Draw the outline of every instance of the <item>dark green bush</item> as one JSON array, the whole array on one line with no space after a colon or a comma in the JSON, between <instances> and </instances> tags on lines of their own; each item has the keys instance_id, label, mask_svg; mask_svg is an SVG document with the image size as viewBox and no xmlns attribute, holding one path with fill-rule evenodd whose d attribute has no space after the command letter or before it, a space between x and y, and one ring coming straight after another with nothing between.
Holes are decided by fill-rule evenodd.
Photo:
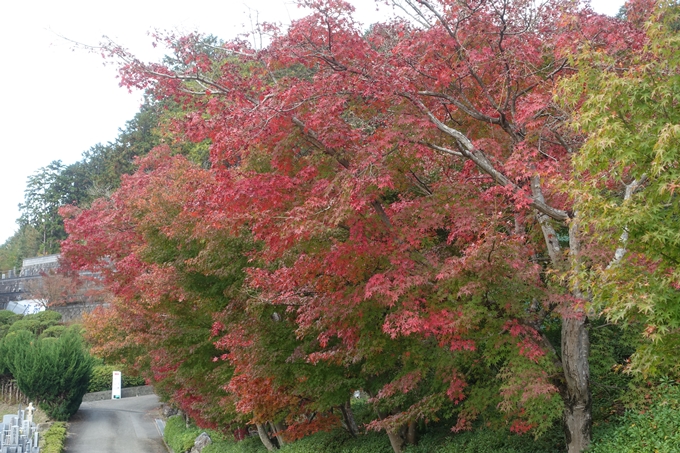
<instances>
[{"instance_id":1,"label":"dark green bush","mask_svg":"<svg viewBox=\"0 0 680 453\"><path fill-rule=\"evenodd\" d=\"M174 453L183 453L189 450L193 447L195 439L201 434L202 430L194 426L186 427L184 418L180 415L176 415L168 418L165 428L164 437L168 446L172 449Z\"/></svg>"},{"instance_id":2,"label":"dark green bush","mask_svg":"<svg viewBox=\"0 0 680 453\"><path fill-rule=\"evenodd\" d=\"M114 371L120 371L123 367L120 365L97 365L93 367L92 375L87 392L94 392L111 390L112 386L112 375ZM123 372L122 377L122 387L124 388L145 385L144 379L139 377L130 376Z\"/></svg>"},{"instance_id":3,"label":"dark green bush","mask_svg":"<svg viewBox=\"0 0 680 453\"><path fill-rule=\"evenodd\" d=\"M7 354L7 363L10 373L14 376L21 391L29 398L40 402L40 406L53 420L68 420L78 409L87 390L92 368L92 359L85 349L79 333L76 329L68 328L60 338L37 339L28 331L10 332L4 340L4 347Z\"/></svg>"},{"instance_id":4,"label":"dark green bush","mask_svg":"<svg viewBox=\"0 0 680 453\"><path fill-rule=\"evenodd\" d=\"M497 431L489 429L483 429L457 434L452 434L449 427L434 428L420 440L417 446L407 446L404 453L561 453L565 447L561 427L556 426L536 441L531 435L519 436L506 431ZM320 432L286 445L278 451L282 453L393 453L386 432L369 432L356 438L351 437L345 430L337 429L330 432ZM195 439L202 431L194 426L187 429L183 418L179 416L169 418L164 437L175 453L182 453L190 449ZM258 437L252 437L240 442L215 435L209 431L214 443L204 449L203 453L263 453L267 451Z\"/></svg>"},{"instance_id":5,"label":"dark green bush","mask_svg":"<svg viewBox=\"0 0 680 453\"><path fill-rule=\"evenodd\" d=\"M0 342L0 374L14 374L14 370L13 363L21 357L25 349L35 340L35 336L30 331L21 331L8 333Z\"/></svg>"},{"instance_id":6,"label":"dark green bush","mask_svg":"<svg viewBox=\"0 0 680 453\"><path fill-rule=\"evenodd\" d=\"M5 337L9 330L12 324L21 319L23 315L16 314L8 310L0 310L0 341Z\"/></svg>"},{"instance_id":7,"label":"dark green bush","mask_svg":"<svg viewBox=\"0 0 680 453\"><path fill-rule=\"evenodd\" d=\"M41 443L41 453L62 453L64 450L67 428L66 423L62 422L55 422L50 427L42 436Z\"/></svg>"}]
</instances>

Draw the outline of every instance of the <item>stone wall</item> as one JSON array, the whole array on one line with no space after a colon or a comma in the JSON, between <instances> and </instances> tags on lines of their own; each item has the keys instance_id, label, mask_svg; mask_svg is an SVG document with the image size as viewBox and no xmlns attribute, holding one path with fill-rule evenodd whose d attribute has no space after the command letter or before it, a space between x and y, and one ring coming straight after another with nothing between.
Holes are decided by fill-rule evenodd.
<instances>
[{"instance_id":1,"label":"stone wall","mask_svg":"<svg viewBox=\"0 0 680 453\"><path fill-rule=\"evenodd\" d=\"M62 314L62 322L81 321L83 314L92 312L96 307L101 306L108 306L108 304L92 303L84 303L80 304L71 304L60 306L51 306L47 309L58 312Z\"/></svg>"},{"instance_id":2,"label":"stone wall","mask_svg":"<svg viewBox=\"0 0 680 453\"><path fill-rule=\"evenodd\" d=\"M59 254L24 259L22 267L18 273L16 270L4 271L0 280L0 310L8 309L8 303L31 298L27 291L32 286L28 282L41 279L43 274L57 268L59 264ZM73 300L78 300L82 302L59 306L53 306L48 308L62 314L63 322L78 321L82 319L83 314L93 311L97 306L102 305L102 301L96 302L92 296L87 296L86 292L95 288L83 286L81 295L74 295ZM83 272L83 276L93 276Z\"/></svg>"},{"instance_id":3,"label":"stone wall","mask_svg":"<svg viewBox=\"0 0 680 453\"><path fill-rule=\"evenodd\" d=\"M26 282L35 278L41 278L39 277L18 277L16 278L10 278L0 279L0 308L4 309L7 303L24 299L26 295L24 289Z\"/></svg>"},{"instance_id":4,"label":"stone wall","mask_svg":"<svg viewBox=\"0 0 680 453\"><path fill-rule=\"evenodd\" d=\"M59 263L59 255L49 255L46 256L24 259L22 267L18 273L14 270L2 271L0 281L0 309L5 309L8 302L16 301L28 298L28 296L25 290L26 283L34 279L40 279L42 274L58 267Z\"/></svg>"},{"instance_id":5,"label":"stone wall","mask_svg":"<svg viewBox=\"0 0 680 453\"><path fill-rule=\"evenodd\" d=\"M28 258L23 260L21 272L21 276L25 277L28 276L40 276L42 273L59 267L59 259L60 255L54 254L56 255L50 255L32 258Z\"/></svg>"}]
</instances>

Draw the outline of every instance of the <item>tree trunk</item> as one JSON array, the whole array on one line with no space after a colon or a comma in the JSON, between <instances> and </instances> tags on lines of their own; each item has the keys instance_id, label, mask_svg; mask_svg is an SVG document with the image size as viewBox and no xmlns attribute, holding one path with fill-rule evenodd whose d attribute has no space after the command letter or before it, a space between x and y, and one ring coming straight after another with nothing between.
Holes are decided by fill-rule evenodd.
<instances>
[{"instance_id":1,"label":"tree trunk","mask_svg":"<svg viewBox=\"0 0 680 453\"><path fill-rule=\"evenodd\" d=\"M408 426L406 429L406 445L415 445L418 441L418 424L415 420L411 420L408 424Z\"/></svg>"},{"instance_id":2,"label":"tree trunk","mask_svg":"<svg viewBox=\"0 0 680 453\"><path fill-rule=\"evenodd\" d=\"M408 423L406 434L406 443L409 445L415 445L417 441L417 425L416 421L413 420Z\"/></svg>"},{"instance_id":3,"label":"tree trunk","mask_svg":"<svg viewBox=\"0 0 680 453\"><path fill-rule=\"evenodd\" d=\"M405 444L405 440L401 433L400 434L401 429L395 430L397 431L391 430L387 430L387 434L394 452L395 453L403 453L403 448Z\"/></svg>"},{"instance_id":4,"label":"tree trunk","mask_svg":"<svg viewBox=\"0 0 680 453\"><path fill-rule=\"evenodd\" d=\"M279 448L283 447L286 443L285 441L282 433L287 429L285 425L283 423L279 422L274 423L272 422L271 424L274 431L274 433L278 441L279 447Z\"/></svg>"},{"instance_id":5,"label":"tree trunk","mask_svg":"<svg viewBox=\"0 0 680 453\"><path fill-rule=\"evenodd\" d=\"M565 435L568 453L580 453L590 445L592 430L592 404L590 388L590 375L588 359L590 350L589 335L587 328L587 318L584 307L578 305L566 310L562 318L561 344L562 348L562 362L565 380L564 400L565 404L564 421ZM572 276L572 294L579 305L585 302L578 276L580 268L580 248L579 225L576 212L569 225L569 263Z\"/></svg>"},{"instance_id":6,"label":"tree trunk","mask_svg":"<svg viewBox=\"0 0 680 453\"><path fill-rule=\"evenodd\" d=\"M276 449L271 441L264 425L260 423L256 424L258 434L263 444L269 452L270 451L275 451Z\"/></svg>"},{"instance_id":7,"label":"tree trunk","mask_svg":"<svg viewBox=\"0 0 680 453\"><path fill-rule=\"evenodd\" d=\"M352 410L350 400L346 400L340 407L343 417L344 423L348 431L353 437L357 437L360 433Z\"/></svg>"},{"instance_id":8,"label":"tree trunk","mask_svg":"<svg viewBox=\"0 0 680 453\"><path fill-rule=\"evenodd\" d=\"M395 453L403 453L403 448L407 445L415 445L417 438L417 425L416 421L411 421L401 426L395 430L387 430L387 434L391 445Z\"/></svg>"},{"instance_id":9,"label":"tree trunk","mask_svg":"<svg viewBox=\"0 0 680 453\"><path fill-rule=\"evenodd\" d=\"M574 314L570 317L564 317L562 321L562 361L566 385L564 420L565 434L568 453L580 453L590 445L592 430L592 404L589 381L590 377L588 360L589 350L589 339L587 329L587 318L583 312Z\"/></svg>"}]
</instances>

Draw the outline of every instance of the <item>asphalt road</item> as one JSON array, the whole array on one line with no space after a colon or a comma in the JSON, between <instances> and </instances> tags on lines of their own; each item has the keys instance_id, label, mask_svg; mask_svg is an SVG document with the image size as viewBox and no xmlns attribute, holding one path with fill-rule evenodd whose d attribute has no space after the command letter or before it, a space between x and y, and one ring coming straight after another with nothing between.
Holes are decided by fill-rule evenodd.
<instances>
[{"instance_id":1,"label":"asphalt road","mask_svg":"<svg viewBox=\"0 0 680 453\"><path fill-rule=\"evenodd\" d=\"M137 397L82 403L78 411L69 422L69 430L66 442L66 453L168 453L155 423L158 413L159 404L157 395L149 395Z\"/></svg>"}]
</instances>

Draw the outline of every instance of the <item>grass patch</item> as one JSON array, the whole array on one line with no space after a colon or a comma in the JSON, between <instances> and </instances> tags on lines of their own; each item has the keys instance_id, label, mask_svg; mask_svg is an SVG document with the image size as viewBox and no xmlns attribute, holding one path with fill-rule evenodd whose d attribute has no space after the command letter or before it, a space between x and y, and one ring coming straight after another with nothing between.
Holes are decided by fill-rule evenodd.
<instances>
[{"instance_id":1,"label":"grass patch","mask_svg":"<svg viewBox=\"0 0 680 453\"><path fill-rule=\"evenodd\" d=\"M164 432L164 437L167 444L172 449L174 453L183 453L193 447L194 441L203 431L197 427L193 426L186 427L185 421L183 417L179 415L176 415L171 417L167 420Z\"/></svg>"},{"instance_id":2,"label":"grass patch","mask_svg":"<svg viewBox=\"0 0 680 453\"><path fill-rule=\"evenodd\" d=\"M236 442L232 440L217 440L213 439L213 443L205 447L202 453L266 453L267 451L258 437L250 437L240 442Z\"/></svg>"}]
</instances>

